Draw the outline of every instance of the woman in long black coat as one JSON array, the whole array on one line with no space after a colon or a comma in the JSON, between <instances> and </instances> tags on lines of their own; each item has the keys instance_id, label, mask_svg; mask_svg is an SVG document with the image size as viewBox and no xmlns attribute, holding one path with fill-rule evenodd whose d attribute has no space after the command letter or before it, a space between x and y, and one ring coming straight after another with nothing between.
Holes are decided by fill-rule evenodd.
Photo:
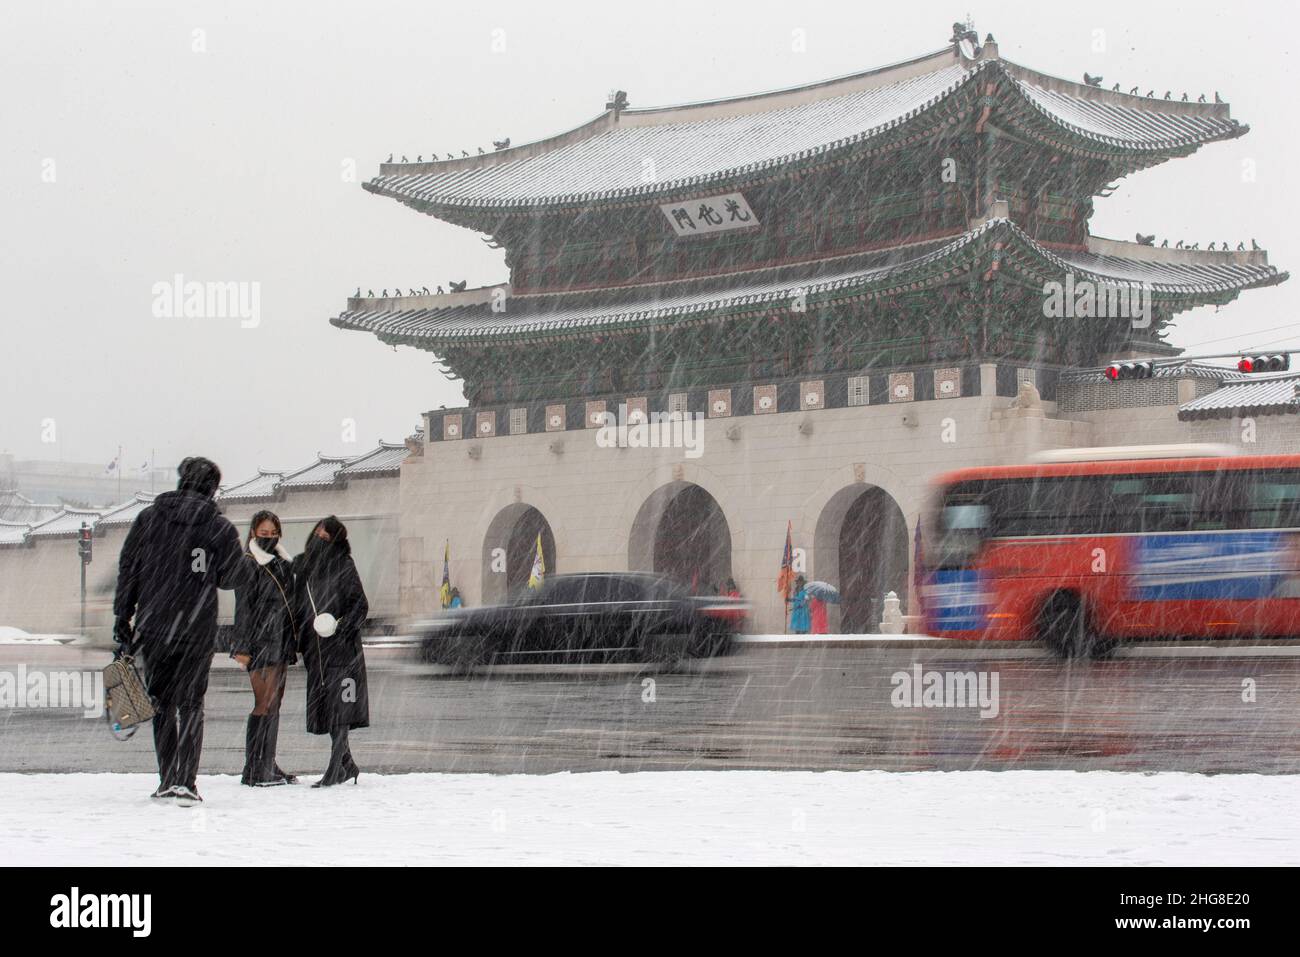
<instances>
[{"instance_id":1,"label":"woman in long black coat","mask_svg":"<svg viewBox=\"0 0 1300 957\"><path fill-rule=\"evenodd\" d=\"M281 705L285 689L287 667L297 661L297 616L294 598L293 570L289 554L281 542L282 529L279 518L271 511L259 511L252 518L246 552L240 558L236 578L236 605L231 656L248 671L255 704L246 724L246 760L240 783L252 786L269 786L295 783L297 778L282 771L275 762Z\"/></svg>"},{"instance_id":2,"label":"woman in long black coat","mask_svg":"<svg viewBox=\"0 0 1300 957\"><path fill-rule=\"evenodd\" d=\"M316 787L338 784L350 778L355 782L361 772L350 754L348 731L369 726L368 696L365 665L360 632L368 613L368 603L352 557L346 527L333 515L318 522L308 538L304 552L294 560L300 640L307 676L306 725L309 733L331 735L331 757L324 775Z\"/></svg>"}]
</instances>

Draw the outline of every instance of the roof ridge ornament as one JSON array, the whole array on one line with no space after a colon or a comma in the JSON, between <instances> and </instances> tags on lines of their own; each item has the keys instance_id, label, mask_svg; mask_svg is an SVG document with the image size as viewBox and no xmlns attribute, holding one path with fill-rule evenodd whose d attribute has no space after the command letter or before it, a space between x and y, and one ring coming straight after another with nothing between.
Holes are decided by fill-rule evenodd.
<instances>
[{"instance_id":1,"label":"roof ridge ornament","mask_svg":"<svg viewBox=\"0 0 1300 957\"><path fill-rule=\"evenodd\" d=\"M954 22L952 26L953 33L949 41L950 43L957 44L964 40L970 41L972 45L978 48L979 44L979 35L969 14L965 22Z\"/></svg>"},{"instance_id":2,"label":"roof ridge ornament","mask_svg":"<svg viewBox=\"0 0 1300 957\"><path fill-rule=\"evenodd\" d=\"M964 60L975 61L986 59L998 59L997 43L991 33L987 34L984 44L980 43L979 36L972 19L968 13L965 22L954 22L952 26L953 32L949 41ZM969 42L970 50L969 54L963 44Z\"/></svg>"}]
</instances>

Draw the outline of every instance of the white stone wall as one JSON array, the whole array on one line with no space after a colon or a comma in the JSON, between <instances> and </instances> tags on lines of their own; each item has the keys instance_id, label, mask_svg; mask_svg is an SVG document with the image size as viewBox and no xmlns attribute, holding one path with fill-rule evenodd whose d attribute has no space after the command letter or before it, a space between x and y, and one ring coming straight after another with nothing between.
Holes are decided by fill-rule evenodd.
<instances>
[{"instance_id":1,"label":"white stone wall","mask_svg":"<svg viewBox=\"0 0 1300 957\"><path fill-rule=\"evenodd\" d=\"M754 604L754 628L780 632L785 610L775 587L789 520L795 547L807 551L809 578L816 578L814 536L819 516L835 494L848 486L880 486L899 504L908 524L909 543L930 481L940 472L961 467L1015 461L1042 447L1094 444L1091 423L1006 413L1010 399L986 396L705 420L702 456L691 459L680 449L601 448L594 429L427 443L425 455L405 465L401 492L402 612L415 617L435 611L444 540L450 540L452 580L471 606L481 602L485 587L484 538L496 513L517 501L537 507L554 531L558 572L628 569L630 536L636 513L655 490L675 479L699 484L719 503L731 531L733 574L742 593ZM730 427L740 428L737 440L725 436ZM558 440L564 449L557 456L549 447ZM800 432L801 422L812 426L810 435Z\"/></svg>"},{"instance_id":2,"label":"white stone wall","mask_svg":"<svg viewBox=\"0 0 1300 957\"><path fill-rule=\"evenodd\" d=\"M1238 449L1241 454L1300 454L1300 424L1294 414L1257 416L1246 418L1179 421L1175 408L1167 407L1134 408L1076 413L1075 418L1088 422L1096 428L1099 445L1158 444L1194 442L1224 444Z\"/></svg>"}]
</instances>

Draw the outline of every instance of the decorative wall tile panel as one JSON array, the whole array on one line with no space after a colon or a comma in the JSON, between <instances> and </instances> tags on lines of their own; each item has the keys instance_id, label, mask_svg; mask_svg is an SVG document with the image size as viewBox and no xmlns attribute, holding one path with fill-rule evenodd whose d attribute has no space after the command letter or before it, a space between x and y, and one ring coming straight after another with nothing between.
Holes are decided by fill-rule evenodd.
<instances>
[{"instance_id":1,"label":"decorative wall tile panel","mask_svg":"<svg viewBox=\"0 0 1300 957\"><path fill-rule=\"evenodd\" d=\"M912 402L915 397L914 373L910 372L903 373L890 373L888 379L888 394L889 402Z\"/></svg>"},{"instance_id":2,"label":"decorative wall tile panel","mask_svg":"<svg viewBox=\"0 0 1300 957\"><path fill-rule=\"evenodd\" d=\"M566 426L566 407L562 404L555 404L546 406L545 428L548 432L565 430Z\"/></svg>"}]
</instances>

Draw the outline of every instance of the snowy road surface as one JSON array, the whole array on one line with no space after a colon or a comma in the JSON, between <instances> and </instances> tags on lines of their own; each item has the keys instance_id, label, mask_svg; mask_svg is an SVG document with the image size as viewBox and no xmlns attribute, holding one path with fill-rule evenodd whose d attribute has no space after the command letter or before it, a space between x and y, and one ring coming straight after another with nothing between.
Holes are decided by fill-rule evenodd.
<instances>
[{"instance_id":1,"label":"snowy road surface","mask_svg":"<svg viewBox=\"0 0 1300 957\"><path fill-rule=\"evenodd\" d=\"M689 771L534 775L363 775L359 784L314 791L304 785L257 790L240 787L232 775L200 777L205 804L191 809L154 804L147 798L155 779L145 774L0 774L0 863L21 865L422 864L837 864L1212 865L1300 864L1300 825L1294 776L1155 774L1050 771L970 772L845 772Z\"/></svg>"},{"instance_id":2,"label":"snowy road surface","mask_svg":"<svg viewBox=\"0 0 1300 957\"><path fill-rule=\"evenodd\" d=\"M1063 663L1049 658L1012 659L948 649L813 647L747 650L682 673L642 672L606 667L563 671L538 665L526 673L433 674L369 652L371 727L352 736L354 752L363 769L380 772L495 772L752 770L1081 770L1300 773L1300 658L1172 658ZM102 720L71 709L0 707L0 772L146 772L156 767L148 730L125 743L112 740ZM247 675L220 657L211 673L202 771L238 774L244 760L245 720L252 704ZM998 714L987 719L973 707L895 707L892 678L921 664L926 672L972 672L998 678ZM328 755L328 741L304 733L304 671L296 666L289 675L280 740L280 764L293 772L320 771ZM25 663L32 668L100 669L109 655L79 656L73 649L0 649L0 677Z\"/></svg>"}]
</instances>

